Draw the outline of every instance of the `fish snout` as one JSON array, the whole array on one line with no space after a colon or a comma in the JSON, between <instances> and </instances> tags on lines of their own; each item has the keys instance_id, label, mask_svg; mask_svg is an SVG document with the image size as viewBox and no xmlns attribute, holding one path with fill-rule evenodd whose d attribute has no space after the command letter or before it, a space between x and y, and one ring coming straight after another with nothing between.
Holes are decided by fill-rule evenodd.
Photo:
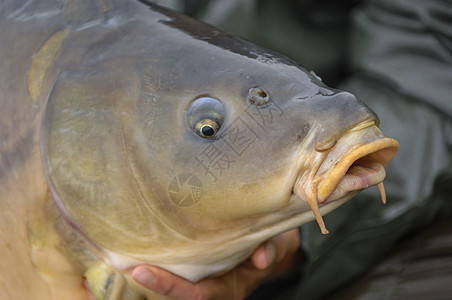
<instances>
[{"instance_id":1,"label":"fish snout","mask_svg":"<svg viewBox=\"0 0 452 300\"><path fill-rule=\"evenodd\" d=\"M380 121L376 113L362 101L357 97L353 94L345 91L340 91L332 95L331 101L337 101L338 103L342 103L345 111L342 112L342 116L347 119L347 115L355 116L357 120L349 119L353 124L350 125L352 126L365 120L370 122L374 122L378 127ZM354 112L350 114L351 110Z\"/></svg>"},{"instance_id":2,"label":"fish snout","mask_svg":"<svg viewBox=\"0 0 452 300\"><path fill-rule=\"evenodd\" d=\"M333 90L321 89L318 94L309 101L305 102L300 106L306 111L310 113L306 115L306 119L312 129L315 136L313 145L318 152L323 152L328 150L335 146L338 140L347 132L353 128L362 129L374 125L378 127L380 122L376 113L363 102L354 95L348 92Z\"/></svg>"},{"instance_id":3,"label":"fish snout","mask_svg":"<svg viewBox=\"0 0 452 300\"><path fill-rule=\"evenodd\" d=\"M348 199L360 191L370 186L377 185L381 193L382 201L386 201L383 184L386 167L395 155L398 149L398 142L391 138L385 137L379 128L379 119L373 110L351 93L332 90L324 90L330 94L323 93L318 97L304 103L311 111L311 115L307 115L311 126L311 149L312 165L307 169L315 171L301 173L293 188L294 194L308 202L323 233L327 233L319 208L320 204L324 205L344 199Z\"/></svg>"}]
</instances>

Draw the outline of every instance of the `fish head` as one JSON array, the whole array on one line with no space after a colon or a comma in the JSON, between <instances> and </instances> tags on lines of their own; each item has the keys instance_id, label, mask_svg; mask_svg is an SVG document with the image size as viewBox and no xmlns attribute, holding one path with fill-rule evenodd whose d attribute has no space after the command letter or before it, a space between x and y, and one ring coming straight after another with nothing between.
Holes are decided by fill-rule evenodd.
<instances>
[{"instance_id":1,"label":"fish head","mask_svg":"<svg viewBox=\"0 0 452 300\"><path fill-rule=\"evenodd\" d=\"M397 151L398 143L380 133L378 117L352 94L327 87L317 77L283 56L262 49L248 42L210 29L205 40L170 26L162 26L155 34L134 35L135 44L143 47L124 56L124 45L118 39L109 44L101 43L93 50L91 61L88 50L85 60L91 62L88 66L62 73L50 93L42 126L41 147L44 166L53 197L64 218L92 247L92 251L111 266L123 271L142 262L163 267L193 281L231 268L247 257L258 244L272 236L317 218L324 232L319 205L326 212L338 206L366 187L378 184L385 178L384 169ZM156 34L161 34L163 42L155 46ZM109 48L99 57L99 45Z\"/></svg>"}]
</instances>

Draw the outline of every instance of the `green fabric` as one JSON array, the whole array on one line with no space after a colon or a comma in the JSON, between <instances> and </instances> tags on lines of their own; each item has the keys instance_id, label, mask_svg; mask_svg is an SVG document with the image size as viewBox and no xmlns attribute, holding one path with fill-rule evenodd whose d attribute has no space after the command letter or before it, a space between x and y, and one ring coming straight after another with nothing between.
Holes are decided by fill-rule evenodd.
<instances>
[{"instance_id":1,"label":"green fabric","mask_svg":"<svg viewBox=\"0 0 452 300\"><path fill-rule=\"evenodd\" d=\"M310 255L310 261L306 268L305 277L297 291L296 298L311 299L321 298L357 276L389 252L400 237L409 232L429 224L441 215L450 215L449 187L452 183L452 67L451 36L452 4L445 1L424 1L381 0L365 2L353 11L348 57L350 77L338 87L356 94L380 115L383 133L398 138L400 145L399 153L389 166L385 183L389 204L384 207L378 204L375 190L367 190L341 208L328 215L325 220L334 234L327 237L316 235L315 223L303 227L303 247Z\"/></svg>"},{"instance_id":2,"label":"green fabric","mask_svg":"<svg viewBox=\"0 0 452 300\"><path fill-rule=\"evenodd\" d=\"M358 299L374 300L389 299L407 299L411 300L440 299L451 299L452 265L452 217L447 220L443 220L429 227L420 234L409 236L401 242L394 251L371 271L349 286L335 293L331 299L345 299L349 300ZM452 192L452 187L449 187L450 192Z\"/></svg>"},{"instance_id":3,"label":"green fabric","mask_svg":"<svg viewBox=\"0 0 452 300\"><path fill-rule=\"evenodd\" d=\"M452 2L437 0L415 0L411 1L397 0L375 0L365 2L360 8L353 13L353 24L351 34L351 44L349 50L349 60L352 71L365 71L380 75L396 87L398 93L433 105L452 116L452 97L451 93L452 75Z\"/></svg>"}]
</instances>

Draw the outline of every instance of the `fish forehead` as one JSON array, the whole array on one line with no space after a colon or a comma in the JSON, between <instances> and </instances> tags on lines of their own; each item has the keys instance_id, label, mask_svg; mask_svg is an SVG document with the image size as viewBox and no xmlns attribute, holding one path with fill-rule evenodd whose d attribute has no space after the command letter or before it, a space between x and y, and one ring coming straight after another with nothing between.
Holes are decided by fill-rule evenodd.
<instances>
[{"instance_id":1,"label":"fish forehead","mask_svg":"<svg viewBox=\"0 0 452 300\"><path fill-rule=\"evenodd\" d=\"M315 78L298 67L296 63L285 57L261 48L247 41L231 35L199 22L166 10L157 11L157 6L152 10L138 13L131 21L124 18L118 18L106 23L71 32L71 36L65 42L64 53L70 53L66 56L81 56L81 68L87 68L123 59L121 72L125 72L138 65L142 66L148 64L156 69L162 79L181 74L177 78L180 84L198 79L205 85L208 78L213 76L212 81L224 74L232 73L237 76L248 76L262 82L263 77L277 82L278 77L292 77L301 83ZM127 61L131 64L126 68Z\"/></svg>"}]
</instances>

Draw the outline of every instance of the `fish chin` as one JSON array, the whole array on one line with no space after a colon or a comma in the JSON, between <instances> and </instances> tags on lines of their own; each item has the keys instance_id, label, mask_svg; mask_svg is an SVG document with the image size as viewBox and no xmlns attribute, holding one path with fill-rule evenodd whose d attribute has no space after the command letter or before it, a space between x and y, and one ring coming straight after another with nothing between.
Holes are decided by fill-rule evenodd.
<instances>
[{"instance_id":1,"label":"fish chin","mask_svg":"<svg viewBox=\"0 0 452 300\"><path fill-rule=\"evenodd\" d=\"M296 181L293 191L298 197L308 202L321 229L324 234L328 233L325 226L320 212L319 205L324 205L333 202L341 200L345 198L349 199L355 195L360 191L371 186L377 185L380 191L383 203L387 202L384 190L383 181L386 175L385 169L396 153L399 146L397 141L391 138L385 137L383 135L377 126L373 125L363 128L359 125L354 129L350 130L339 139L329 151L324 153L321 162L316 171L308 175L302 174Z\"/></svg>"}]
</instances>

